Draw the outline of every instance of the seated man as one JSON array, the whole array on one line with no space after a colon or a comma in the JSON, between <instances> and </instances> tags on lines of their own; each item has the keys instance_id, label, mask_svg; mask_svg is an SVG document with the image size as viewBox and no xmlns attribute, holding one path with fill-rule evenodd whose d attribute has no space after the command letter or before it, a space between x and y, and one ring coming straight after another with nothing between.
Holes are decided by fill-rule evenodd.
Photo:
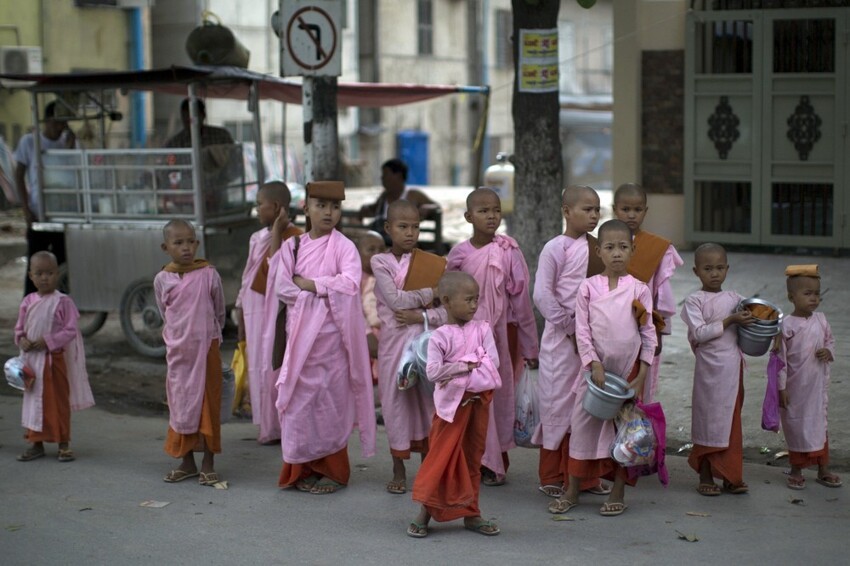
<instances>
[{"instance_id":1,"label":"seated man","mask_svg":"<svg viewBox=\"0 0 850 566\"><path fill-rule=\"evenodd\" d=\"M234 141L227 129L205 124L206 116L205 103L200 99L196 99L198 118L200 122L200 138L202 174L207 212L218 212L224 199L221 193L226 190L229 182L239 174L237 170L241 164L241 154L237 157L233 152ZM191 120L189 104L190 98L186 97L181 104L181 120L183 129L167 141L165 146L171 148L188 148L192 146L191 133ZM191 189L191 171L173 171L168 174L169 188ZM192 208L192 201L190 197L186 199L171 196L167 200L171 212L189 212Z\"/></svg>"},{"instance_id":2,"label":"seated man","mask_svg":"<svg viewBox=\"0 0 850 566\"><path fill-rule=\"evenodd\" d=\"M360 217L375 217L369 228L381 234L388 246L393 245L384 227L387 217L387 212L389 205L399 199L408 200L418 207L421 219L432 219L435 212L440 210L439 206L420 190L412 189L406 186L408 167L403 161L395 157L385 162L382 166L381 180L384 190L374 204L361 206Z\"/></svg>"}]
</instances>

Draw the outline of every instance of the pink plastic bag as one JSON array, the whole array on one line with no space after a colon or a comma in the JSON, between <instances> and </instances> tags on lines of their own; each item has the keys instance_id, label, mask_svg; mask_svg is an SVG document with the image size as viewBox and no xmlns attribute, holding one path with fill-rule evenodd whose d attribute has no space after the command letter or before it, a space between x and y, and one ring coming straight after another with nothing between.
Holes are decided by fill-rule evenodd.
<instances>
[{"instance_id":1,"label":"pink plastic bag","mask_svg":"<svg viewBox=\"0 0 850 566\"><path fill-rule=\"evenodd\" d=\"M779 402L779 374L786 365L775 351L771 351L767 367L767 384L762 409L762 428L769 431L778 432L780 428Z\"/></svg>"}]
</instances>

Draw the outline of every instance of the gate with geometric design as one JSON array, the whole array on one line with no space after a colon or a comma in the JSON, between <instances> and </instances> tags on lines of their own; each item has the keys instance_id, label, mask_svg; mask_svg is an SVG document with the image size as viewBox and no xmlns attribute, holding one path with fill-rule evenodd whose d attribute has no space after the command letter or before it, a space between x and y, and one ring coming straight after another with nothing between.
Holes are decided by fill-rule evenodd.
<instances>
[{"instance_id":1,"label":"gate with geometric design","mask_svg":"<svg viewBox=\"0 0 850 566\"><path fill-rule=\"evenodd\" d=\"M711 241L726 243L841 248L850 247L850 233L845 224L850 203L850 144L848 140L848 35L850 31L850 9L844 8L694 11L687 15L685 94L685 238L692 242Z\"/></svg>"}]
</instances>

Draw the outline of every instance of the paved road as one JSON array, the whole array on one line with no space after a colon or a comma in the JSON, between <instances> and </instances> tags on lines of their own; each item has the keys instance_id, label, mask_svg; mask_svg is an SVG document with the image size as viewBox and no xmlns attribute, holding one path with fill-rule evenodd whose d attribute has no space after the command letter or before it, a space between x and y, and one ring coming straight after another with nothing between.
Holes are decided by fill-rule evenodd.
<instances>
[{"instance_id":1,"label":"paved road","mask_svg":"<svg viewBox=\"0 0 850 566\"><path fill-rule=\"evenodd\" d=\"M536 491L536 454L531 450L515 449L508 485L482 489L481 504L485 516L499 522L503 534L492 539L463 530L458 522L435 526L427 539L415 540L404 536L405 525L417 509L408 496L390 495L382 489L391 469L387 454L364 461L352 441L352 481L350 487L334 495L319 496L276 489L279 460L278 448L257 446L252 425L235 423L223 426L223 450L216 467L230 483L226 492L192 483L165 484L160 479L173 463L161 450L167 423L164 418L119 416L96 408L74 415L74 446L79 460L64 464L57 462L52 450L47 458L21 464L12 457L21 449L18 400L0 396L0 552L3 564L344 564L588 564L594 562L638 564L714 563L718 564L769 563L773 564L838 563L845 561L850 513L847 488L830 489L811 483L804 492L787 490L781 468L747 464L745 477L753 488L749 495L706 498L694 492L695 478L681 457L670 457L671 484L664 489L653 476L627 492L628 511L618 518L603 518L596 513L602 498L586 495L565 521L553 521L546 509L548 499ZM163 508L139 507L146 500L170 502ZM692 543L679 539L677 531L700 538ZM379 434L379 446L386 450L385 435Z\"/></svg>"}]
</instances>

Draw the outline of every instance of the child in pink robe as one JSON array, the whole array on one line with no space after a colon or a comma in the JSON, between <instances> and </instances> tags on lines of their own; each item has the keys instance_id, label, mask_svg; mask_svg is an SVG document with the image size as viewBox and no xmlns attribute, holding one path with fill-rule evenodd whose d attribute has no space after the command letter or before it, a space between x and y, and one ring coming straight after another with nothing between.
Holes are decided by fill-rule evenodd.
<instances>
[{"instance_id":1,"label":"child in pink robe","mask_svg":"<svg viewBox=\"0 0 850 566\"><path fill-rule=\"evenodd\" d=\"M374 386L378 384L378 354L380 330L382 325L378 310L375 290L376 286L376 278L372 271L371 261L372 257L385 251L386 247L382 235L370 230L357 239L357 248L361 260L362 272L360 290L364 318L366 323L367 341L369 352Z\"/></svg>"},{"instance_id":2,"label":"child in pink robe","mask_svg":"<svg viewBox=\"0 0 850 566\"><path fill-rule=\"evenodd\" d=\"M795 305L792 314L783 319L779 355L785 365L779 376L780 404L780 414L783 431L789 451L791 471L786 480L788 488L799 490L805 488L805 479L801 471L807 467L818 466L816 482L827 487L841 487L841 478L829 470L829 456L827 418L828 392L830 377L830 363L834 361L834 339L824 313L815 312L820 303L820 279L816 266L790 266L789 271L796 267L808 267L804 275L792 275L787 278L788 299Z\"/></svg>"},{"instance_id":3,"label":"child in pink robe","mask_svg":"<svg viewBox=\"0 0 850 566\"><path fill-rule=\"evenodd\" d=\"M17 457L17 461L30 461L45 456L44 442L58 443L58 461L71 462L76 458L69 446L71 427L70 412L94 406L94 402L87 376L82 338L77 326L79 314L71 298L57 290L59 270L55 256L46 250L34 253L30 260L29 277L38 291L28 294L22 301L14 333L15 344L19 346L24 364L35 374L35 382L23 393L22 426L27 429L25 437L32 445Z\"/></svg>"},{"instance_id":4,"label":"child in pink robe","mask_svg":"<svg viewBox=\"0 0 850 566\"><path fill-rule=\"evenodd\" d=\"M620 186L614 193L614 211L616 218L627 224L634 234L635 251L629 266L629 273L633 276L647 284L651 292L655 313L665 324L658 334L659 341L656 355L650 370L644 395L644 403L650 403L656 395L661 364L661 338L672 333L672 318L676 311L677 304L672 291L671 278L677 268L683 265L683 261L670 241L641 229L641 227L648 211L646 191L640 185L629 183Z\"/></svg>"},{"instance_id":5,"label":"child in pink robe","mask_svg":"<svg viewBox=\"0 0 850 566\"><path fill-rule=\"evenodd\" d=\"M421 539L428 535L428 525L431 519L442 522L463 518L465 529L488 536L498 535L500 531L495 523L483 519L479 507L481 464L490 422L489 411L493 394L502 384L498 368L500 361L490 325L485 321L473 320L479 301L478 285L469 274L448 271L440 280L438 293L447 313L447 324L434 331L428 345L427 379L435 384L434 401L436 409L430 433L430 450L414 481L413 500L421 503L419 514L408 526L406 535Z\"/></svg>"},{"instance_id":6,"label":"child in pink robe","mask_svg":"<svg viewBox=\"0 0 850 566\"><path fill-rule=\"evenodd\" d=\"M748 488L743 479L743 443L740 413L743 402L743 356L737 342L737 325L751 325L752 317L748 310L734 311L743 297L735 292L721 290L729 268L725 250L717 244L709 243L698 247L694 254L695 263L694 272L702 283L702 289L688 296L682 309L681 316L688 328L688 340L696 358L692 400L692 441L694 445L688 460L690 466L699 473L698 493L705 496L718 496L722 490L714 483L714 477L722 478L725 488L732 493L745 493Z\"/></svg>"},{"instance_id":7,"label":"child in pink robe","mask_svg":"<svg viewBox=\"0 0 850 566\"><path fill-rule=\"evenodd\" d=\"M537 389L540 406L540 422L531 440L540 446L539 471L540 491L551 497L560 497L568 482L569 428L574 401L573 392L576 380L580 378L581 362L575 344L575 304L579 286L590 273L588 233L595 229L600 215L599 195L590 187L572 186L563 191L562 208L567 227L564 235L556 236L545 245L539 257L533 296L534 302L546 322L541 341ZM581 488L607 494L597 479L589 479Z\"/></svg>"},{"instance_id":8,"label":"child in pink robe","mask_svg":"<svg viewBox=\"0 0 850 566\"><path fill-rule=\"evenodd\" d=\"M263 332L267 316L266 301L268 257L276 253L284 239L302 231L290 224L288 212L291 198L288 187L280 181L264 184L257 192L257 217L263 227L252 235L249 242L249 254L242 277L242 282L235 306L239 311L239 340L246 341L252 419L258 430L257 441L261 444L278 444L280 437L279 421L275 405L277 392L275 386L276 376L271 370L271 358L263 355Z\"/></svg>"},{"instance_id":9,"label":"child in pink robe","mask_svg":"<svg viewBox=\"0 0 850 566\"><path fill-rule=\"evenodd\" d=\"M164 242L161 247L172 259L154 278L154 287L157 304L164 320L163 335L167 350L166 357L167 365L166 388L169 410L169 426L164 449L172 457L182 459L182 463L163 478L166 483L174 483L199 476L199 485L213 486L221 480L214 468L214 454L221 453L220 420L222 372L220 354L221 330L225 321L225 302L220 276L207 261L194 258L199 244L191 224L183 220L171 220L163 229ZM193 455L195 451L204 452L200 472Z\"/></svg>"},{"instance_id":10,"label":"child in pink robe","mask_svg":"<svg viewBox=\"0 0 850 566\"><path fill-rule=\"evenodd\" d=\"M657 343L651 316L646 316L636 322L635 309L639 305L646 314L652 312L652 300L647 286L628 274L627 267L633 248L631 230L619 220L611 220L600 226L597 252L605 267L603 273L587 279L580 285L575 310L576 340L583 370L590 371L594 384L604 387L605 371L627 378L637 397L641 397L646 377ZM578 504L580 481L586 478L605 477L614 481L610 495L598 512L604 516L621 515L627 507L624 502L627 473L610 456L610 448L615 436L613 421L604 421L591 415L583 408L582 401L588 385L583 376L576 380L574 385L575 403L571 417L570 451L568 464L569 482L563 496L549 505L550 513L565 513Z\"/></svg>"},{"instance_id":11,"label":"child in pink robe","mask_svg":"<svg viewBox=\"0 0 850 566\"><path fill-rule=\"evenodd\" d=\"M480 188L471 192L467 199L467 210L463 216L473 227L473 237L452 248L448 256L447 270L465 271L475 278L481 290L480 307L475 315L477 320L487 320L492 326L498 350L505 353L500 369L503 386L495 392L492 411L494 427L488 435L488 445L483 459L482 482L486 485L503 485L509 461L507 451L514 447L515 395L516 376L508 339L508 324L515 321L517 328L518 358L524 359L530 368L537 368L539 350L536 326L529 294L529 275L526 262L515 240L507 236L495 234L501 222L501 204L498 195L490 189Z\"/></svg>"},{"instance_id":12,"label":"child in pink robe","mask_svg":"<svg viewBox=\"0 0 850 566\"><path fill-rule=\"evenodd\" d=\"M398 200L389 205L385 230L393 242L390 251L372 256L371 269L376 281L375 292L383 339L379 342L378 359L378 383L383 417L393 463L393 478L386 486L388 493L403 494L407 491L405 462L412 452L419 452L424 459L428 451L428 436L434 412L434 403L431 393L419 386L399 391L396 377L402 355L409 342L424 331L423 321L426 315L431 329L445 323L445 309L431 307L434 296L433 289L403 290L411 259L411 253L418 240L420 219L417 207L408 201Z\"/></svg>"},{"instance_id":13,"label":"child in pink robe","mask_svg":"<svg viewBox=\"0 0 850 566\"><path fill-rule=\"evenodd\" d=\"M346 485L351 477L346 445L354 427L359 427L362 454L365 458L374 455L376 430L366 333L359 291L362 269L356 246L335 228L341 217L341 201L345 199L343 183L327 181L308 183L306 211L311 226L307 234L289 240L275 257L280 261L275 281L278 299L287 304L287 346L277 384L283 465L278 485L318 494L333 493Z\"/></svg>"}]
</instances>

